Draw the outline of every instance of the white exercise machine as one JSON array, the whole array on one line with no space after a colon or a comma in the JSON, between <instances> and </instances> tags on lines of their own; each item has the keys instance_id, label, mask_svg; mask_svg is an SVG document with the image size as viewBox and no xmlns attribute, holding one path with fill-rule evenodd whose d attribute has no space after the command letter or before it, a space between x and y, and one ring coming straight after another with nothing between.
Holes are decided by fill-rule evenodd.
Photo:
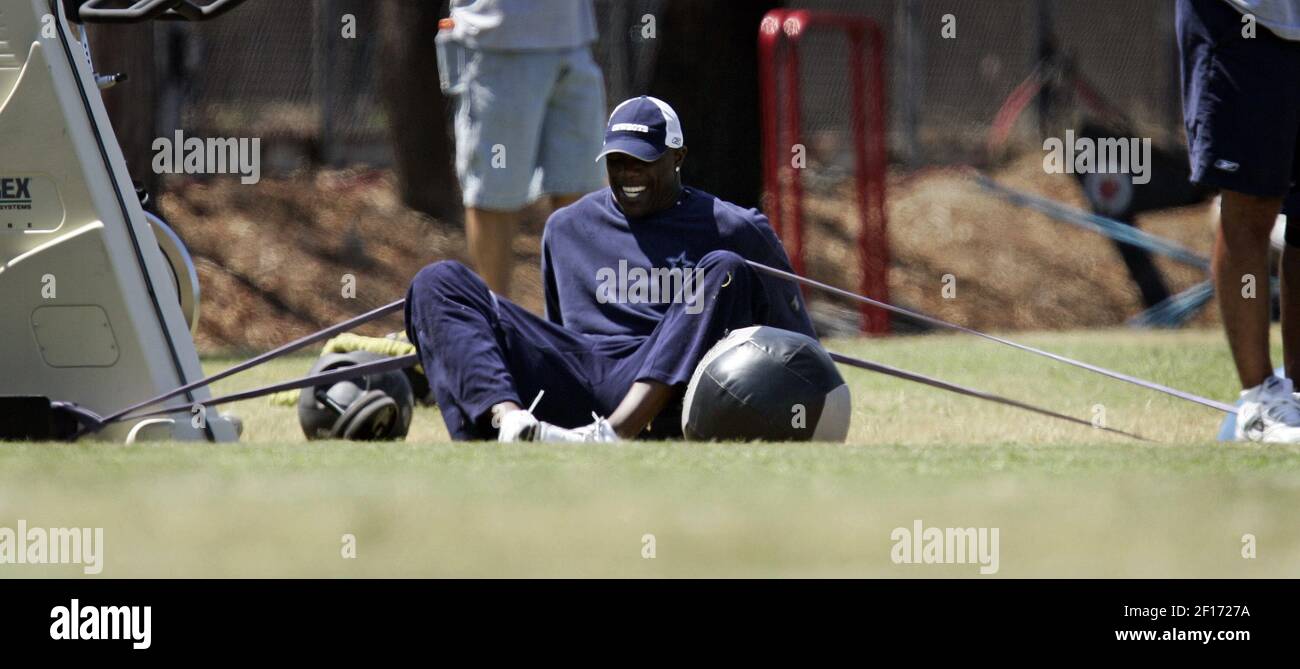
<instances>
[{"instance_id":1,"label":"white exercise machine","mask_svg":"<svg viewBox=\"0 0 1300 669\"><path fill-rule=\"evenodd\" d=\"M222 14L243 0L216 0L202 5L183 0L0 0L0 439L53 437L49 423L59 418L50 407L68 403L102 415L199 379L203 376L191 333L198 316L198 280L183 243L162 221L144 212L99 93L117 79L94 72L82 24L166 20L202 20ZM138 438L225 441L238 439L235 423L215 411L196 408L164 417L117 423L96 432L97 438L126 442ZM198 388L176 399L196 403L210 396L206 388Z\"/></svg>"}]
</instances>

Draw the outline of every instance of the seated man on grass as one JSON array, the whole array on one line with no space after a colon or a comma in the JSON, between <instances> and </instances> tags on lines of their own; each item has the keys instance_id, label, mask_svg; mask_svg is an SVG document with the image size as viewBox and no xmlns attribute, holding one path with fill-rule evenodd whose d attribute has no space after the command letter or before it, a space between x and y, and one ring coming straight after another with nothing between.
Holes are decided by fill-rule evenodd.
<instances>
[{"instance_id":1,"label":"seated man on grass","mask_svg":"<svg viewBox=\"0 0 1300 669\"><path fill-rule=\"evenodd\" d=\"M406 300L406 323L451 436L459 440L498 438L502 441L615 441L637 437L664 438L680 436L680 396L701 358L727 331L762 324L815 336L799 290L793 283L758 274L743 259L790 271L789 259L764 216L681 184L680 169L687 152L678 116L665 102L644 96L621 103L609 118L601 157L606 157L609 185L552 214L544 231L541 256L547 318L540 318L490 291L484 281L459 262L445 261L425 267L413 280Z\"/></svg>"}]
</instances>

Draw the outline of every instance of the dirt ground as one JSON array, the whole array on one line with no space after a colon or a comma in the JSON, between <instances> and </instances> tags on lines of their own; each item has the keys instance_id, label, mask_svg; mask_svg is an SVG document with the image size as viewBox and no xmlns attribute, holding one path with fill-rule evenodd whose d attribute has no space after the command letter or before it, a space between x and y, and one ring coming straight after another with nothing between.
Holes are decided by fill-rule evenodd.
<instances>
[{"instance_id":1,"label":"dirt ground","mask_svg":"<svg viewBox=\"0 0 1300 669\"><path fill-rule=\"evenodd\" d=\"M445 258L465 260L464 231L409 210L399 201L390 172L369 170L312 172L289 178L267 178L250 187L231 180L174 180L160 200L161 212L185 240L196 259L203 297L197 343L203 352L266 349L404 296L408 280L424 265ZM976 328L1002 330L1056 330L1118 325L1141 310L1139 296L1109 240L1009 204L984 192L962 172L930 168L910 174L892 173L887 191L891 261L890 289L893 302ZM808 202L808 267L812 277L851 289L857 287L856 219L849 191L834 186ZM1028 156L992 173L997 182L1084 209L1084 197L1071 176L1044 174L1038 157ZM1208 254L1212 238L1208 204L1147 214L1138 220L1144 229L1171 239L1199 253ZM541 312L538 254L542 217L533 212L516 241L515 299L530 309ZM1159 259L1170 289L1177 292L1204 279L1198 270ZM399 314L360 331L378 335L402 328ZM955 277L956 298L943 298L943 275ZM1212 307L1203 311L1192 324L1207 325L1216 320ZM354 278L355 298L343 295Z\"/></svg>"},{"instance_id":2,"label":"dirt ground","mask_svg":"<svg viewBox=\"0 0 1300 669\"><path fill-rule=\"evenodd\" d=\"M1013 205L985 191L962 169L932 168L909 174L891 173L887 193L891 261L890 301L977 329L1000 330L1060 330L1119 325L1143 310L1140 295L1113 243L1099 235ZM848 191L811 201L807 208L814 231L809 234L809 273L815 278L851 289L858 284L856 250L843 242L856 237L857 216ZM1071 176L1044 173L1040 156L1030 155L988 174L999 184L1087 211L1083 191ZM1196 253L1208 256L1213 240L1210 202L1198 205L1147 213L1138 217L1139 228L1171 240ZM1207 279L1201 270L1158 257L1156 262L1173 294ZM1188 323L1193 326L1218 322L1211 304ZM956 296L946 300L942 293L946 273L954 276Z\"/></svg>"}]
</instances>

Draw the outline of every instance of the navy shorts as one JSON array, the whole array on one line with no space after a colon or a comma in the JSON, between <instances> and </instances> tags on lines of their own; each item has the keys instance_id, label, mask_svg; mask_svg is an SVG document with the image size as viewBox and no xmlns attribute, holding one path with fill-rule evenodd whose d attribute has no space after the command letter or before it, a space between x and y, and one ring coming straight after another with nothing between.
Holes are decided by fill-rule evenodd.
<instances>
[{"instance_id":1,"label":"navy shorts","mask_svg":"<svg viewBox=\"0 0 1300 669\"><path fill-rule=\"evenodd\" d=\"M1281 39L1261 24L1256 25L1254 38L1243 37L1243 15L1223 0L1177 0L1176 25L1181 55L1183 107L1188 140L1192 181L1227 190L1264 197L1282 197L1293 191L1300 175L1300 43Z\"/></svg>"}]
</instances>

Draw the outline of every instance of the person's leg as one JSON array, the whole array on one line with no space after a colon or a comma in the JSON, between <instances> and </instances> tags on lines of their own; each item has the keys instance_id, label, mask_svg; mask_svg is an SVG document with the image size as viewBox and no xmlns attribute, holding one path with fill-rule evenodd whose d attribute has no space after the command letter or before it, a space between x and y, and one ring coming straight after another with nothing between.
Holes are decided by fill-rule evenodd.
<instances>
[{"instance_id":1,"label":"person's leg","mask_svg":"<svg viewBox=\"0 0 1300 669\"><path fill-rule=\"evenodd\" d=\"M490 433L481 419L495 405L506 402L518 404L520 399L503 350L504 337L493 296L482 281L463 265L452 261L443 261L423 268L414 278L407 293L405 317L408 339L415 345L448 431L457 440L486 438Z\"/></svg>"},{"instance_id":2,"label":"person's leg","mask_svg":"<svg viewBox=\"0 0 1300 669\"><path fill-rule=\"evenodd\" d=\"M1279 269L1281 288L1281 319L1285 369L1287 377L1293 379L1300 379L1300 248L1287 244L1283 249Z\"/></svg>"},{"instance_id":3,"label":"person's leg","mask_svg":"<svg viewBox=\"0 0 1300 669\"><path fill-rule=\"evenodd\" d=\"M604 162L595 160L602 146L606 115L603 74L586 46L569 51L563 58L559 76L548 101L540 139L538 162L542 169L542 190L551 196L552 211L572 203L587 193L600 189L604 183Z\"/></svg>"},{"instance_id":4,"label":"person's leg","mask_svg":"<svg viewBox=\"0 0 1300 669\"><path fill-rule=\"evenodd\" d=\"M590 420L589 414L597 405L591 391L590 375L603 373L602 357L591 353L589 340L542 319L489 291L486 284L463 264L445 260L422 269L413 281L407 295L406 320L408 338L416 347L449 433L456 439L487 439L496 435L495 418L532 400L543 390L548 391L536 412L540 417L564 425L579 425Z\"/></svg>"},{"instance_id":5,"label":"person's leg","mask_svg":"<svg viewBox=\"0 0 1300 669\"><path fill-rule=\"evenodd\" d=\"M661 382L652 380L636 381L608 419L611 426L621 439L632 439L642 433L645 429L675 398L676 391L673 387Z\"/></svg>"},{"instance_id":6,"label":"person's leg","mask_svg":"<svg viewBox=\"0 0 1300 669\"><path fill-rule=\"evenodd\" d=\"M1285 370L1288 378L1300 380L1300 193L1293 193L1284 200L1283 213L1287 215L1285 238L1278 269L1281 288L1281 320Z\"/></svg>"},{"instance_id":7,"label":"person's leg","mask_svg":"<svg viewBox=\"0 0 1300 669\"><path fill-rule=\"evenodd\" d=\"M466 213L466 236L470 261L494 292L508 297L514 261L512 246L519 216L529 200L529 192L538 163L539 144L547 107L549 83L558 78L559 60L554 54L517 52L477 51L458 102L455 128L458 171Z\"/></svg>"},{"instance_id":8,"label":"person's leg","mask_svg":"<svg viewBox=\"0 0 1300 669\"><path fill-rule=\"evenodd\" d=\"M520 211L498 211L469 207L466 211L466 234L469 256L475 268L493 292L507 297L510 293L511 278L514 266L513 243Z\"/></svg>"},{"instance_id":9,"label":"person's leg","mask_svg":"<svg viewBox=\"0 0 1300 669\"><path fill-rule=\"evenodd\" d=\"M1281 206L1281 198L1260 197L1224 190L1222 196L1221 219L1212 262L1213 279L1226 334L1242 387L1251 388L1260 385L1273 374L1269 351L1269 336L1271 301L1269 262L1269 236Z\"/></svg>"},{"instance_id":10,"label":"person's leg","mask_svg":"<svg viewBox=\"0 0 1300 669\"><path fill-rule=\"evenodd\" d=\"M1241 15L1227 3L1210 0L1177 0L1175 21L1181 59L1183 106L1192 182L1218 188L1222 193L1220 225L1212 264L1213 278L1229 345L1242 387L1236 421L1236 439L1276 443L1300 443L1300 408L1291 379L1274 377L1269 356L1269 334L1271 283L1268 271L1268 237L1284 196L1295 179L1300 142L1300 89L1279 83L1300 79L1300 44L1281 39L1265 28L1249 39L1241 34ZM1284 301L1296 293L1287 289Z\"/></svg>"}]
</instances>

